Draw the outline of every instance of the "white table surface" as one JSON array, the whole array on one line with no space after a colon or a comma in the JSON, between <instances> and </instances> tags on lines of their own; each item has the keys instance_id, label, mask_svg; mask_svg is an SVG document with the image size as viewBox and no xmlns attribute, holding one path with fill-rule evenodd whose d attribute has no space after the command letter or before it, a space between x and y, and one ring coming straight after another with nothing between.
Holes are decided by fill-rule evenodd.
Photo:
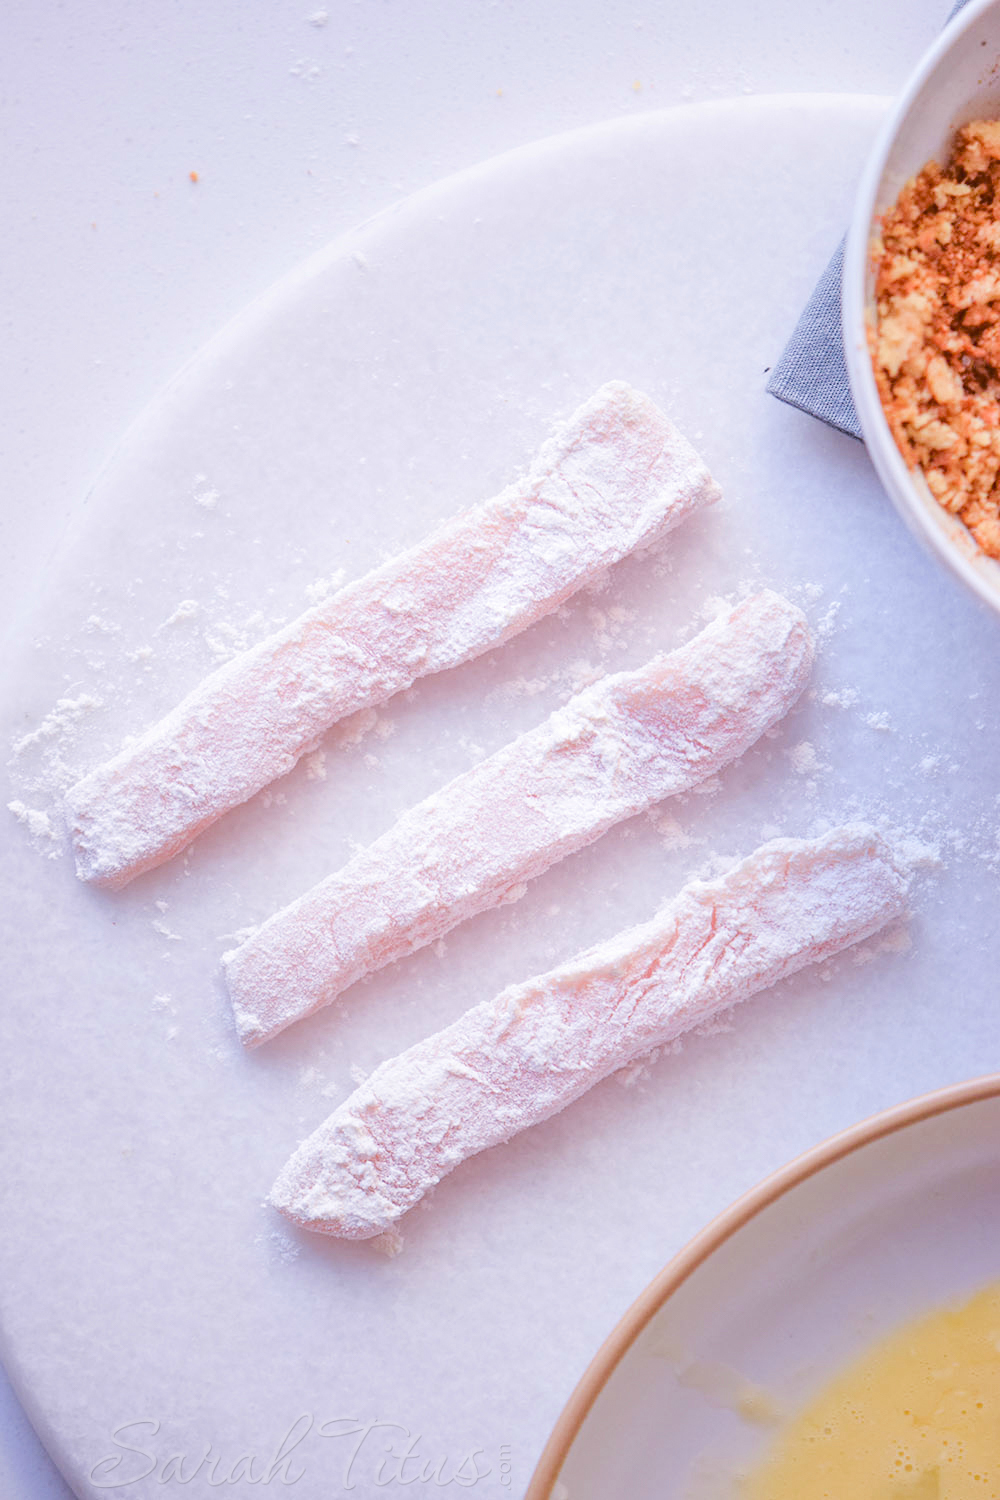
<instances>
[{"instance_id":1,"label":"white table surface","mask_svg":"<svg viewBox=\"0 0 1000 1500\"><path fill-rule=\"evenodd\" d=\"M693 7L607 7L594 0L490 4L292 3L282 0L252 10L229 3L133 7L92 0L41 11L22 3L7 12L0 62L3 137L5 337L3 343L6 481L1 557L5 626L28 600L61 532L125 428L170 376L233 314L306 255L402 195L514 146L574 127L686 101L785 91L893 93L939 26L943 7L929 0L801 5L773 0L762 9L716 3ZM0 1493L39 1500L68 1495L12 1394L5 1391L0 1426Z\"/></svg>"}]
</instances>

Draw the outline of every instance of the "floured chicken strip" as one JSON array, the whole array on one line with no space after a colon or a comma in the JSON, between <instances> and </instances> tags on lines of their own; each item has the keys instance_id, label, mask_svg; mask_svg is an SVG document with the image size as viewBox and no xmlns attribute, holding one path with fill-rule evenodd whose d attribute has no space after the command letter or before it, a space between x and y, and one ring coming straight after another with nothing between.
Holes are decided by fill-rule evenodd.
<instances>
[{"instance_id":1,"label":"floured chicken strip","mask_svg":"<svg viewBox=\"0 0 1000 1500\"><path fill-rule=\"evenodd\" d=\"M535 730L527 732L400 817L393 827L336 873L271 918L241 947L223 956L237 1027L243 1042L257 1044L321 1007L366 974L442 936L466 918L522 895L523 884L619 822L711 776L740 755L786 712L803 688L812 663L813 641L801 610L767 590L748 600L675 652L659 655L641 669L606 677L568 702Z\"/></svg>"},{"instance_id":2,"label":"floured chicken strip","mask_svg":"<svg viewBox=\"0 0 1000 1500\"><path fill-rule=\"evenodd\" d=\"M334 722L404 690L420 677L468 661L526 628L622 557L654 542L692 511L717 499L720 492L694 450L650 399L619 381L604 386L545 443L524 479L440 527L422 543L359 580L212 674L168 716L70 789L66 804L80 878L116 888L173 856L216 819L289 770Z\"/></svg>"},{"instance_id":3,"label":"floured chicken strip","mask_svg":"<svg viewBox=\"0 0 1000 1500\"><path fill-rule=\"evenodd\" d=\"M873 934L904 911L907 882L878 833L864 825L847 825L813 841L777 840L765 845L719 880L691 882L649 922L629 930L540 977L510 987L396 1058L383 1063L295 1152L272 1189L271 1201L283 1214L308 1229L352 1239L368 1238L385 1230L460 1162L559 1112L602 1078L800 969Z\"/></svg>"}]
</instances>

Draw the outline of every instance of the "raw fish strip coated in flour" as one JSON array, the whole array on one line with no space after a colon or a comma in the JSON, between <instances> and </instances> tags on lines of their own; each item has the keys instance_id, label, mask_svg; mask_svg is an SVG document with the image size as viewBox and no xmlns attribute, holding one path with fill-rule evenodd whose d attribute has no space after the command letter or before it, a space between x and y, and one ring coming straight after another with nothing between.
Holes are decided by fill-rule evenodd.
<instances>
[{"instance_id":1,"label":"raw fish strip coated in flour","mask_svg":"<svg viewBox=\"0 0 1000 1500\"><path fill-rule=\"evenodd\" d=\"M783 716L805 685L814 650L803 612L779 595L766 591L746 601L678 650L658 656L640 670L605 677L545 720L404 814L388 831L336 873L268 920L245 944L224 956L237 1026L244 1043L257 1044L321 1007L366 974L441 937L462 920L521 895L524 883L619 822L676 793L689 789L737 757Z\"/></svg>"},{"instance_id":2,"label":"raw fish strip coated in flour","mask_svg":"<svg viewBox=\"0 0 1000 1500\"><path fill-rule=\"evenodd\" d=\"M777 840L762 847L719 880L690 883L648 923L631 929L539 977L509 988L396 1058L383 1063L295 1152L272 1189L271 1201L286 1217L311 1230L358 1240L383 1232L461 1161L560 1111L603 1077L803 967L873 934L905 909L906 882L877 832L863 825L848 825L813 841Z\"/></svg>"},{"instance_id":3,"label":"raw fish strip coated in flour","mask_svg":"<svg viewBox=\"0 0 1000 1500\"><path fill-rule=\"evenodd\" d=\"M603 386L541 449L526 478L440 527L422 543L360 579L212 674L160 722L72 787L65 800L80 878L115 888L170 858L219 817L283 774L339 719L389 698L422 676L468 661L529 626L614 562L655 541L693 510L718 498L718 490L697 454L651 401L620 381Z\"/></svg>"}]
</instances>

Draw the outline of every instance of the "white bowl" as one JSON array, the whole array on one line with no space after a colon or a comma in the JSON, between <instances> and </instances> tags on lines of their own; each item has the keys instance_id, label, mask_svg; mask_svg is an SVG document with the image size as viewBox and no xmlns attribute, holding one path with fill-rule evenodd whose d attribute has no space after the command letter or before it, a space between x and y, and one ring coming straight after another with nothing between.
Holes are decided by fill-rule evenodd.
<instances>
[{"instance_id":1,"label":"white bowl","mask_svg":"<svg viewBox=\"0 0 1000 1500\"><path fill-rule=\"evenodd\" d=\"M874 314L874 270L870 248L876 219L894 203L903 185L930 160L946 161L956 129L973 119L1000 116L1000 0L972 0L946 28L922 60L885 123L862 178L845 248L842 303L845 353L852 394L870 456L891 499L917 536L985 601L1000 612L1000 563L983 554L962 522L944 510L934 498L919 470L909 470L896 445L882 409L871 365L866 333Z\"/></svg>"},{"instance_id":2,"label":"white bowl","mask_svg":"<svg viewBox=\"0 0 1000 1500\"><path fill-rule=\"evenodd\" d=\"M734 1474L761 1458L774 1431L739 1416L740 1399L755 1388L790 1415L825 1386L836 1371L904 1321L972 1293L1000 1276L1000 1073L933 1092L884 1112L839 1134L768 1178L707 1227L651 1283L597 1353L558 1421L528 1489L526 1500L603 1500L688 1500L695 1494L732 1494Z\"/></svg>"}]
</instances>

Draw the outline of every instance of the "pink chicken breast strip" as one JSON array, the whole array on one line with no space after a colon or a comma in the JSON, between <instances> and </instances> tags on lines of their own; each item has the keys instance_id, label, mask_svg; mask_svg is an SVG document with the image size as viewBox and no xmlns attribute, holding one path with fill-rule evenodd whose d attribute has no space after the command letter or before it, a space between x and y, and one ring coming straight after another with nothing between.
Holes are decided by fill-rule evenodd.
<instances>
[{"instance_id":1,"label":"pink chicken breast strip","mask_svg":"<svg viewBox=\"0 0 1000 1500\"><path fill-rule=\"evenodd\" d=\"M212 674L161 721L73 786L64 800L80 878L116 889L173 856L215 820L285 773L340 718L390 698L422 676L468 661L525 629L619 559L656 541L692 511L719 498L717 487L697 454L653 402L621 381L602 386L543 446L525 478L442 526L419 545L360 579Z\"/></svg>"},{"instance_id":2,"label":"pink chicken breast strip","mask_svg":"<svg viewBox=\"0 0 1000 1500\"><path fill-rule=\"evenodd\" d=\"M240 947L223 956L239 1036L253 1046L328 1003L363 976L442 936L462 921L522 894L523 884L619 822L711 776L740 755L786 713L804 686L812 663L813 641L801 610L769 590L746 601L678 650L655 658L641 669L604 678L505 747L400 817L389 830L344 867L272 917Z\"/></svg>"},{"instance_id":3,"label":"pink chicken breast strip","mask_svg":"<svg viewBox=\"0 0 1000 1500\"><path fill-rule=\"evenodd\" d=\"M779 840L766 844L720 879L689 884L649 922L598 945L542 976L508 988L401 1055L383 1064L294 1152L271 1192L271 1204L303 1228L354 1240L382 1233L460 1162L563 1110L602 1078L798 970L873 934L905 910L906 880L879 834L865 825L848 825L813 841Z\"/></svg>"}]
</instances>

